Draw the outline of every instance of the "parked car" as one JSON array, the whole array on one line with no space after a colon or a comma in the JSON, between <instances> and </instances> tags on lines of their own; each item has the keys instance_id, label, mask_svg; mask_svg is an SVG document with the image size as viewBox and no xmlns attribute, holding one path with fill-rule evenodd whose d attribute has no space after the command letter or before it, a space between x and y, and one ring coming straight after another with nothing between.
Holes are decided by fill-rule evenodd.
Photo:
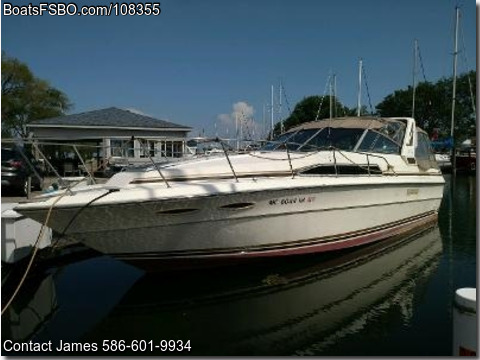
<instances>
[{"instance_id":1,"label":"parked car","mask_svg":"<svg viewBox=\"0 0 480 360\"><path fill-rule=\"evenodd\" d=\"M26 195L28 187L28 177L31 176L31 186L32 190L41 190L43 183L43 172L38 163L30 153L16 147L1 147L1 179L2 191L11 191L19 194ZM35 174L35 172L40 176L40 180ZM35 171L31 167L35 167ZM22 156L22 151L25 156Z\"/></svg>"}]
</instances>

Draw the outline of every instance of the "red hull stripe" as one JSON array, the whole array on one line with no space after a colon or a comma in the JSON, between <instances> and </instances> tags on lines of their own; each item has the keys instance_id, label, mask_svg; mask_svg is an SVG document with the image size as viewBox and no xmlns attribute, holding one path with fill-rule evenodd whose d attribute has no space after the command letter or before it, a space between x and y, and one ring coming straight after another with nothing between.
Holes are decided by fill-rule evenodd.
<instances>
[{"instance_id":1,"label":"red hull stripe","mask_svg":"<svg viewBox=\"0 0 480 360\"><path fill-rule=\"evenodd\" d=\"M252 249L247 251L243 250L233 249L229 252L224 250L218 251L189 253L185 252L169 253L111 254L122 260L134 263L144 261L157 261L194 260L209 261L248 258L273 257L323 252L343 249L367 244L398 235L409 232L417 228L426 227L433 224L437 221L437 212L430 212L418 217L411 218L401 223L396 223L388 227L377 228L368 232L345 234L340 235L327 242L325 238L319 239L315 242L309 241L306 245L299 241L293 246L265 249L259 248L254 250Z\"/></svg>"}]
</instances>

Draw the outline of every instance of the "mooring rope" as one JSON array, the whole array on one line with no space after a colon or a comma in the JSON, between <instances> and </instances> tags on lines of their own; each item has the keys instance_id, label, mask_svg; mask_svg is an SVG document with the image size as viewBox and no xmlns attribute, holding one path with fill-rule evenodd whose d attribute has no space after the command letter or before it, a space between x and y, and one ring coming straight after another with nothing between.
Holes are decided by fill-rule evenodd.
<instances>
[{"instance_id":1,"label":"mooring rope","mask_svg":"<svg viewBox=\"0 0 480 360\"><path fill-rule=\"evenodd\" d=\"M69 193L65 192L63 194L59 195L55 201L51 204L48 210L45 220L42 225L38 236L34 245L34 249L24 274L11 297L1 312L1 316L11 304L18 293L24 282L33 264L33 262L39 249L38 245L43 237L49 221L51 216L52 211L54 207L64 196ZM95 198L82 207L80 209L72 218L63 231L62 235L64 235L67 230L82 211L89 206L94 202L108 195L113 192L118 191L118 189L109 189L107 192Z\"/></svg>"},{"instance_id":2,"label":"mooring rope","mask_svg":"<svg viewBox=\"0 0 480 360\"><path fill-rule=\"evenodd\" d=\"M31 268L39 248L38 246L40 242L44 235L45 229L46 228L52 212L53 208L56 204L59 201L68 193L65 192L57 198L52 204L49 208L46 218L42 225L38 236L34 244L34 248L33 252L23 276L22 277L14 292L5 306L1 312L1 316L11 304L18 293L24 282Z\"/></svg>"}]
</instances>

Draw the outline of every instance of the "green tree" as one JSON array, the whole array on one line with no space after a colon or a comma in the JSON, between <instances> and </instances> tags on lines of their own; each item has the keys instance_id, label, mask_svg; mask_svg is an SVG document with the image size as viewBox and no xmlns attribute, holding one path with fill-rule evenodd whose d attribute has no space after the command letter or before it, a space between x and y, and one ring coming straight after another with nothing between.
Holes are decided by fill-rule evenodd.
<instances>
[{"instance_id":1,"label":"green tree","mask_svg":"<svg viewBox=\"0 0 480 360\"><path fill-rule=\"evenodd\" d=\"M450 135L451 121L451 111L453 87L453 78L443 78L435 83L425 82L419 83L416 89L415 102L415 112L414 116L420 126L430 134L432 134L434 129L438 129L440 134L446 137ZM457 79L456 101L455 114L455 130L456 138L460 140L475 134L476 116L474 105L476 102L476 71L473 71L460 75ZM407 89L397 90L383 99L376 107L380 116L403 116L408 117L412 116L413 87L408 87ZM472 86L472 94L470 91L470 83Z\"/></svg>"},{"instance_id":2,"label":"green tree","mask_svg":"<svg viewBox=\"0 0 480 360\"><path fill-rule=\"evenodd\" d=\"M67 97L64 93L50 85L47 81L36 78L26 64L22 63L18 59L10 57L2 52L1 64L2 68L1 77L1 93L2 97L1 110L1 115L2 137L10 137L15 134L25 137L27 136L25 125L35 120L63 115L71 106Z\"/></svg>"},{"instance_id":3,"label":"green tree","mask_svg":"<svg viewBox=\"0 0 480 360\"><path fill-rule=\"evenodd\" d=\"M284 121L284 128L287 130L300 124L306 122L314 121L316 119L330 118L330 96L314 96L309 96L304 98L299 102L296 105L290 116ZM332 97L332 113L334 117L339 116L344 116L350 114L351 110L346 107L338 101L336 97ZM277 135L280 131L280 125L278 122L275 127L275 132Z\"/></svg>"}]
</instances>

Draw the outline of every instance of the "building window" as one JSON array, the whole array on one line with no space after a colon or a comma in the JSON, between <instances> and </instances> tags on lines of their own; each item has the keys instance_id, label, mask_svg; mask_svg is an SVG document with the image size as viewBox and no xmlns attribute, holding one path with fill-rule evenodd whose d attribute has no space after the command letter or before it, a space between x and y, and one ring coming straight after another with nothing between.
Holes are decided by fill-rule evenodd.
<instances>
[{"instance_id":1,"label":"building window","mask_svg":"<svg viewBox=\"0 0 480 360\"><path fill-rule=\"evenodd\" d=\"M152 157L152 158L156 156L155 146L156 142L156 141L151 140L147 140L145 141L141 141L140 148L140 157L143 158Z\"/></svg>"},{"instance_id":2,"label":"building window","mask_svg":"<svg viewBox=\"0 0 480 360\"><path fill-rule=\"evenodd\" d=\"M111 154L112 156L133 158L135 156L134 153L134 141L130 139L129 140L119 139L111 139L110 143L111 147Z\"/></svg>"}]
</instances>

